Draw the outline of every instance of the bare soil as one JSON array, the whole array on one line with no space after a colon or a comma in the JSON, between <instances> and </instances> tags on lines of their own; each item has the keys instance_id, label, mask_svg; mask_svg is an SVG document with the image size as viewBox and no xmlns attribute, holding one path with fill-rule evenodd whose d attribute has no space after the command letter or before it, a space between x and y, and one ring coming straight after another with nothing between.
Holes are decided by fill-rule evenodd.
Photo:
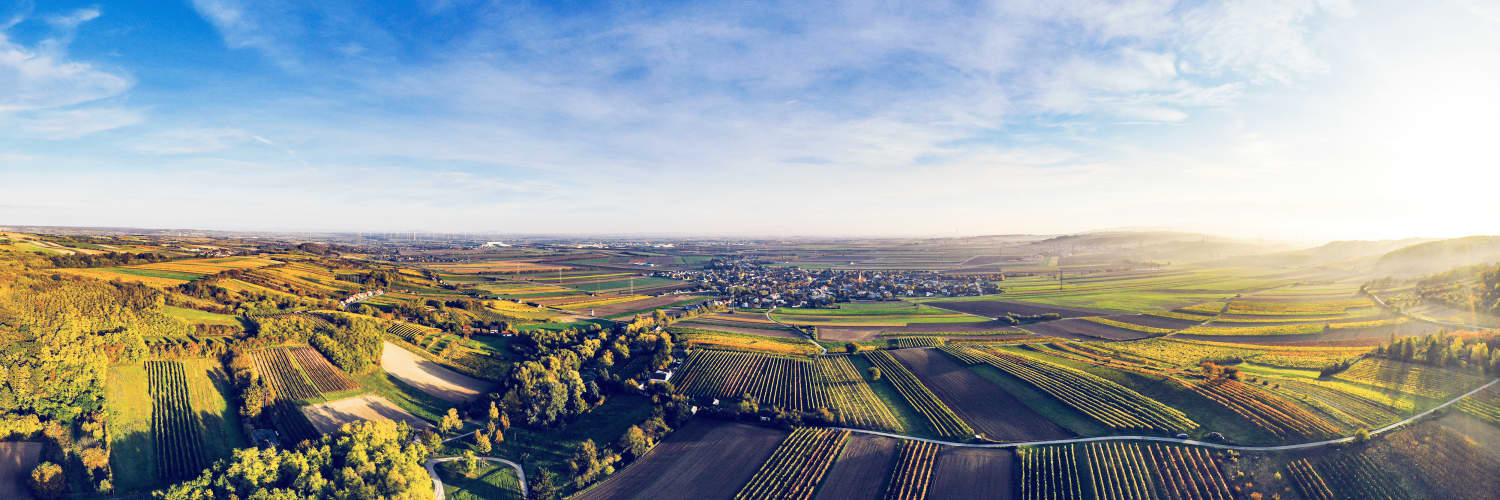
<instances>
[{"instance_id":1,"label":"bare soil","mask_svg":"<svg viewBox=\"0 0 1500 500\"><path fill-rule=\"evenodd\" d=\"M1014 451L1002 449L990 449L943 447L938 453L929 485L928 498L944 499L980 498L994 500L1008 500L1013 498L1016 489L1015 482Z\"/></svg>"},{"instance_id":2,"label":"bare soil","mask_svg":"<svg viewBox=\"0 0 1500 500\"><path fill-rule=\"evenodd\" d=\"M1015 397L976 373L956 363L946 355L934 349L901 349L888 351L911 371L964 421L987 438L998 441L1015 441L1053 439L1071 437L1070 433L1029 408Z\"/></svg>"},{"instance_id":3,"label":"bare soil","mask_svg":"<svg viewBox=\"0 0 1500 500\"><path fill-rule=\"evenodd\" d=\"M491 388L493 384L459 373L412 353L393 343L385 342L380 365L387 373L416 388L435 397L454 403L463 402L478 396Z\"/></svg>"},{"instance_id":4,"label":"bare soil","mask_svg":"<svg viewBox=\"0 0 1500 500\"><path fill-rule=\"evenodd\" d=\"M386 420L400 422L406 422L415 428L431 428L430 424L402 409L383 397L374 395L366 395L325 403L305 406L301 410L316 429L320 432L326 434L336 431L345 424L365 420Z\"/></svg>"},{"instance_id":5,"label":"bare soil","mask_svg":"<svg viewBox=\"0 0 1500 500\"><path fill-rule=\"evenodd\" d=\"M644 457L608 479L573 498L577 500L631 498L646 498L707 499L732 498L749 480L788 433L773 429L736 423L699 419L674 432Z\"/></svg>"},{"instance_id":6,"label":"bare soil","mask_svg":"<svg viewBox=\"0 0 1500 500\"><path fill-rule=\"evenodd\" d=\"M894 462L899 440L892 438L862 434L852 434L837 462L830 469L818 491L817 499L828 499L876 498L880 497Z\"/></svg>"},{"instance_id":7,"label":"bare soil","mask_svg":"<svg viewBox=\"0 0 1500 500\"><path fill-rule=\"evenodd\" d=\"M1025 325L1021 327L1039 335L1061 337L1088 340L1134 340L1152 336L1151 334L1115 327L1081 319L1066 319L1062 320Z\"/></svg>"}]
</instances>

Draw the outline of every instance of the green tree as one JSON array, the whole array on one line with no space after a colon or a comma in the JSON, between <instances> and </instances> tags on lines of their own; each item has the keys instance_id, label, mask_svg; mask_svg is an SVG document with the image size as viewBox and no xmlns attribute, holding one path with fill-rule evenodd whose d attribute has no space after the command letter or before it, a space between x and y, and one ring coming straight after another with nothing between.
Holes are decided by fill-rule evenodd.
<instances>
[{"instance_id":1,"label":"green tree","mask_svg":"<svg viewBox=\"0 0 1500 500\"><path fill-rule=\"evenodd\" d=\"M847 353L852 354L856 353L860 347L856 343L852 342L847 342L844 347Z\"/></svg>"},{"instance_id":2,"label":"green tree","mask_svg":"<svg viewBox=\"0 0 1500 500\"><path fill-rule=\"evenodd\" d=\"M467 477L472 478L476 476L479 470L480 460L473 450L466 450L461 460L461 472Z\"/></svg>"},{"instance_id":3,"label":"green tree","mask_svg":"<svg viewBox=\"0 0 1500 500\"><path fill-rule=\"evenodd\" d=\"M645 434L640 427L633 425L626 430L620 440L619 447L633 458L638 458L646 453L649 449L650 444Z\"/></svg>"},{"instance_id":4,"label":"green tree","mask_svg":"<svg viewBox=\"0 0 1500 500\"><path fill-rule=\"evenodd\" d=\"M868 376L871 381L876 381L880 380L881 376L881 372L879 368L875 366L870 366L867 370Z\"/></svg>"},{"instance_id":5,"label":"green tree","mask_svg":"<svg viewBox=\"0 0 1500 500\"><path fill-rule=\"evenodd\" d=\"M554 476L550 471L541 467L529 487L528 496L528 500L556 500L558 493L554 481Z\"/></svg>"},{"instance_id":6,"label":"green tree","mask_svg":"<svg viewBox=\"0 0 1500 500\"><path fill-rule=\"evenodd\" d=\"M47 499L61 498L66 490L65 479L62 468L57 464L50 462L41 462L30 473L30 486L35 495L40 498Z\"/></svg>"},{"instance_id":7,"label":"green tree","mask_svg":"<svg viewBox=\"0 0 1500 500\"><path fill-rule=\"evenodd\" d=\"M462 428L463 423L457 408L450 408L440 421L440 432L447 434L454 432Z\"/></svg>"},{"instance_id":8,"label":"green tree","mask_svg":"<svg viewBox=\"0 0 1500 500\"><path fill-rule=\"evenodd\" d=\"M476 449L479 453L488 454L492 451L492 443L489 435L482 430L476 430L475 433Z\"/></svg>"}]
</instances>

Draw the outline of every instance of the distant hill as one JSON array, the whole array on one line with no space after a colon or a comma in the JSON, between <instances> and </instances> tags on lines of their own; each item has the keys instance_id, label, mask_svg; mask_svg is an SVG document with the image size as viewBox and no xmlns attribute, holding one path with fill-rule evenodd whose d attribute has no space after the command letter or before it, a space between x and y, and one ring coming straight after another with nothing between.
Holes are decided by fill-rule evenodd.
<instances>
[{"instance_id":1,"label":"distant hill","mask_svg":"<svg viewBox=\"0 0 1500 500\"><path fill-rule=\"evenodd\" d=\"M1203 261L1289 250L1288 246L1283 244L1234 239L1199 233L1163 231L1103 231L1059 236L1022 245L1025 250L1047 255L1110 255L1129 260L1167 262L1186 262Z\"/></svg>"},{"instance_id":2,"label":"distant hill","mask_svg":"<svg viewBox=\"0 0 1500 500\"><path fill-rule=\"evenodd\" d=\"M1268 255L1257 258L1254 262L1265 265L1298 266L1340 265L1344 267L1358 267L1366 270L1374 261L1388 253L1399 249L1436 240L1429 238L1409 238L1397 240L1355 240L1335 241L1316 247Z\"/></svg>"},{"instance_id":3,"label":"distant hill","mask_svg":"<svg viewBox=\"0 0 1500 500\"><path fill-rule=\"evenodd\" d=\"M1462 266L1487 263L1500 262L1500 236L1473 236L1469 237L1432 241L1408 246L1386 253L1375 263L1374 273L1388 275L1409 275L1435 273Z\"/></svg>"}]
</instances>

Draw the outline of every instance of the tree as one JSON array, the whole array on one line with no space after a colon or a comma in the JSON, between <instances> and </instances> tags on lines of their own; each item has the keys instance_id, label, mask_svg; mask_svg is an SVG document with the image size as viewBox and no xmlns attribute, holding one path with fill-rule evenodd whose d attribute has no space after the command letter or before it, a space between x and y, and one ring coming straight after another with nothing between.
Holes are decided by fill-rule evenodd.
<instances>
[{"instance_id":1,"label":"tree","mask_svg":"<svg viewBox=\"0 0 1500 500\"><path fill-rule=\"evenodd\" d=\"M638 458L648 451L650 444L641 428L632 424L621 437L619 445L620 449L630 454L634 458Z\"/></svg>"},{"instance_id":2,"label":"tree","mask_svg":"<svg viewBox=\"0 0 1500 500\"><path fill-rule=\"evenodd\" d=\"M489 435L482 430L476 430L475 433L476 449L479 453L486 454L490 453L492 450L492 443Z\"/></svg>"},{"instance_id":3,"label":"tree","mask_svg":"<svg viewBox=\"0 0 1500 500\"><path fill-rule=\"evenodd\" d=\"M488 414L488 419L492 421L497 420L500 416L500 411L495 401L491 401L489 405Z\"/></svg>"},{"instance_id":4,"label":"tree","mask_svg":"<svg viewBox=\"0 0 1500 500\"><path fill-rule=\"evenodd\" d=\"M66 489L65 479L62 468L53 462L42 462L33 469L30 476L31 480L30 486L37 497L47 499L61 498Z\"/></svg>"},{"instance_id":5,"label":"tree","mask_svg":"<svg viewBox=\"0 0 1500 500\"><path fill-rule=\"evenodd\" d=\"M856 353L859 347L856 343L852 342L847 342L844 347L847 353L852 354Z\"/></svg>"},{"instance_id":6,"label":"tree","mask_svg":"<svg viewBox=\"0 0 1500 500\"><path fill-rule=\"evenodd\" d=\"M235 450L232 456L193 479L171 486L158 497L168 500L190 500L212 498L338 498L386 498L431 499L433 494L432 483L423 466L429 454L427 446L413 439L413 430L408 426L386 421L363 421L346 425L337 432L325 435L310 446L284 450L249 448Z\"/></svg>"},{"instance_id":7,"label":"tree","mask_svg":"<svg viewBox=\"0 0 1500 500\"><path fill-rule=\"evenodd\" d=\"M450 433L461 429L463 424L457 408L450 408L444 417L442 417L440 424L440 431L443 433Z\"/></svg>"},{"instance_id":8,"label":"tree","mask_svg":"<svg viewBox=\"0 0 1500 500\"><path fill-rule=\"evenodd\" d=\"M552 473L544 468L540 468L533 482L529 485L528 500L556 500L557 496L557 492Z\"/></svg>"},{"instance_id":9,"label":"tree","mask_svg":"<svg viewBox=\"0 0 1500 500\"><path fill-rule=\"evenodd\" d=\"M480 460L473 450L466 450L461 461L461 470L466 477L472 478L476 476L479 470Z\"/></svg>"},{"instance_id":10,"label":"tree","mask_svg":"<svg viewBox=\"0 0 1500 500\"><path fill-rule=\"evenodd\" d=\"M1370 438L1369 431L1363 428L1360 428L1355 432L1353 437L1355 442L1360 443L1368 442Z\"/></svg>"},{"instance_id":11,"label":"tree","mask_svg":"<svg viewBox=\"0 0 1500 500\"><path fill-rule=\"evenodd\" d=\"M871 366L867 369L869 378L872 381L876 381L880 380L881 376L881 372L879 368L875 366Z\"/></svg>"}]
</instances>

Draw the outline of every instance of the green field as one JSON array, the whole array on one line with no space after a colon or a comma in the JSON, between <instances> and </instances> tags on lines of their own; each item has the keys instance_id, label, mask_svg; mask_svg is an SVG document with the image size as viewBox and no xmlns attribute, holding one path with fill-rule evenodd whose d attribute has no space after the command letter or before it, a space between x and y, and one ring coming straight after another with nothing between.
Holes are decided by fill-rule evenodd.
<instances>
[{"instance_id":1,"label":"green field","mask_svg":"<svg viewBox=\"0 0 1500 500\"><path fill-rule=\"evenodd\" d=\"M173 306L163 306L163 312L169 316L183 320L191 324L200 324L234 326L242 326L239 318L235 316L208 312L192 309Z\"/></svg>"},{"instance_id":2,"label":"green field","mask_svg":"<svg viewBox=\"0 0 1500 500\"><path fill-rule=\"evenodd\" d=\"M626 289L633 285L636 289L668 283L672 283L678 281L666 278L644 277L640 277L633 280L624 279L592 283L573 284L563 283L562 286L582 291L591 292Z\"/></svg>"},{"instance_id":3,"label":"green field","mask_svg":"<svg viewBox=\"0 0 1500 500\"><path fill-rule=\"evenodd\" d=\"M158 486L156 471L157 456L152 443L152 401L148 394L148 380L142 362L110 367L106 403L110 425L111 464L116 478L115 485L119 492L137 491ZM220 458L229 456L233 449L248 446L236 408L224 394L229 388L224 374L217 361L210 359L180 359L186 372L191 406L199 416L203 441L210 457Z\"/></svg>"},{"instance_id":4,"label":"green field","mask_svg":"<svg viewBox=\"0 0 1500 500\"><path fill-rule=\"evenodd\" d=\"M132 268L112 267L110 268L100 268L100 270L114 273L148 277L153 277L193 281L201 278L205 275L185 272Z\"/></svg>"},{"instance_id":5,"label":"green field","mask_svg":"<svg viewBox=\"0 0 1500 500\"><path fill-rule=\"evenodd\" d=\"M448 499L461 500L506 500L510 499L521 500L521 495L519 481L513 469L507 465L482 462L474 478L468 477L459 472L459 461L442 463L436 468L444 485L444 497Z\"/></svg>"}]
</instances>

